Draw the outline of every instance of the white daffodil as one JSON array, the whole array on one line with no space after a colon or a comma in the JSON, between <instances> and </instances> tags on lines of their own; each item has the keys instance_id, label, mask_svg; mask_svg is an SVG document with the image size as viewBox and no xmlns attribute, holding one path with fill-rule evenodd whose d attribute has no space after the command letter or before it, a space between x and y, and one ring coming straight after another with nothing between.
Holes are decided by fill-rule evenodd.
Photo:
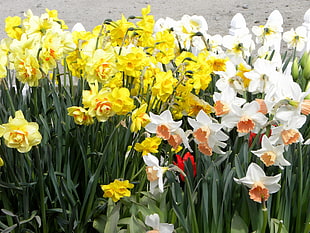
<instances>
[{"instance_id":1,"label":"white daffodil","mask_svg":"<svg viewBox=\"0 0 310 233\"><path fill-rule=\"evenodd\" d=\"M146 168L147 178L150 182L150 192L153 193L157 190L155 189L158 188L161 193L164 192L164 188L163 186L164 184L163 179L163 175L165 171L169 168L165 167L161 167L159 164L159 162L158 158L151 154L148 154L142 157L145 163L147 166Z\"/></svg>"},{"instance_id":2,"label":"white daffodil","mask_svg":"<svg viewBox=\"0 0 310 233\"><path fill-rule=\"evenodd\" d=\"M307 40L307 31L306 27L302 26L300 26L295 29L294 31L293 27L291 30L284 33L283 34L283 39L287 44L289 49L290 48L296 48L296 52L297 50L299 52L303 50L306 44Z\"/></svg>"},{"instance_id":3,"label":"white daffodil","mask_svg":"<svg viewBox=\"0 0 310 233\"><path fill-rule=\"evenodd\" d=\"M279 52L282 35L281 34L283 31L282 25L283 23L283 18L281 14L278 10L274 10L270 15L265 25L255 26L252 27L252 31L256 36L256 42L271 47L271 48L276 50L276 53L278 50Z\"/></svg>"},{"instance_id":4,"label":"white daffodil","mask_svg":"<svg viewBox=\"0 0 310 233\"><path fill-rule=\"evenodd\" d=\"M215 102L214 107L215 115L218 116L222 116L229 113L232 104L239 106L243 105L246 101L245 99L237 97L237 95L236 91L232 88L228 86L221 93L215 92L213 96L214 104Z\"/></svg>"},{"instance_id":5,"label":"white daffodil","mask_svg":"<svg viewBox=\"0 0 310 233\"><path fill-rule=\"evenodd\" d=\"M252 36L251 34L247 34L245 35L241 35L237 36L227 35L223 37L223 45L226 49L226 53L235 64L239 64L240 63L244 61L242 60L250 56L255 47L254 41L252 40Z\"/></svg>"},{"instance_id":6,"label":"white daffodil","mask_svg":"<svg viewBox=\"0 0 310 233\"><path fill-rule=\"evenodd\" d=\"M283 144L286 146L292 144L292 143L301 142L303 141L303 137L301 133L300 133L298 129L302 127L305 123L307 118L305 115L301 115L297 114L293 116L289 116L290 118L289 120L284 123L286 124L280 124L282 125L276 127L272 127L272 133L270 137L270 141L274 144Z\"/></svg>"},{"instance_id":7,"label":"white daffodil","mask_svg":"<svg viewBox=\"0 0 310 233\"><path fill-rule=\"evenodd\" d=\"M230 61L230 60L226 62L226 71L221 71L213 72L219 75L220 77L215 84L218 89L223 92L225 90L229 87L233 88L235 91L241 94L245 91L244 83L243 82L242 78L237 75L237 72L235 64Z\"/></svg>"},{"instance_id":8,"label":"white daffodil","mask_svg":"<svg viewBox=\"0 0 310 233\"><path fill-rule=\"evenodd\" d=\"M260 203L267 200L269 196L269 194L275 193L279 190L281 186L277 183L279 182L281 178L281 174L279 174L275 176L266 176L265 173L262 168L258 165L254 163L251 163L248 168L245 177L239 179L235 178L233 180L239 184L242 184L250 188L249 192L250 198L256 202Z\"/></svg>"},{"instance_id":9,"label":"white daffodil","mask_svg":"<svg viewBox=\"0 0 310 233\"><path fill-rule=\"evenodd\" d=\"M213 151L220 154L223 154L223 151L219 148L223 148L227 145L223 141L227 141L229 137L221 131L222 125L217 123L213 123L212 119L202 110L200 110L195 119L188 118L189 125L190 124L193 128L193 135L197 144L198 144L198 148L203 154L211 156L213 152Z\"/></svg>"},{"instance_id":10,"label":"white daffodil","mask_svg":"<svg viewBox=\"0 0 310 233\"><path fill-rule=\"evenodd\" d=\"M236 126L240 136L244 135L250 132L251 131L255 133L259 133L258 132L261 128L267 121L267 117L261 112L260 111L260 104L256 101L252 101L251 103L247 103L242 107L240 107L236 105L231 105L232 109L229 113L223 116L221 121L222 125L223 125L229 129L231 129Z\"/></svg>"},{"instance_id":11,"label":"white daffodil","mask_svg":"<svg viewBox=\"0 0 310 233\"><path fill-rule=\"evenodd\" d=\"M281 144L277 146L272 145L271 141L270 141L266 135L264 135L262 139L262 148L258 150L254 151L252 151L252 153L259 157L262 162L267 166L269 166L273 165L278 166L283 170L283 166L287 166L291 165L283 156L284 149L284 145L282 144Z\"/></svg>"},{"instance_id":12,"label":"white daffodil","mask_svg":"<svg viewBox=\"0 0 310 233\"><path fill-rule=\"evenodd\" d=\"M160 219L158 214L154 214L146 216L145 220L145 224L153 228L153 230L149 231L146 232L148 233L172 233L174 230L174 225L172 224L164 223L160 223Z\"/></svg>"},{"instance_id":13,"label":"white daffodil","mask_svg":"<svg viewBox=\"0 0 310 233\"><path fill-rule=\"evenodd\" d=\"M181 143L183 143L185 147L191 151L186 134L180 126L182 125L182 120L178 121L173 120L171 112L167 110L158 115L156 115L150 112L150 118L151 122L145 126L145 128L149 133L153 133L155 134L159 137L165 140L167 140L170 145L176 149Z\"/></svg>"},{"instance_id":14,"label":"white daffodil","mask_svg":"<svg viewBox=\"0 0 310 233\"><path fill-rule=\"evenodd\" d=\"M276 81L272 79L275 79L279 77L279 75L276 69L277 68L274 63L268 60L262 59L260 58L255 61L254 65L254 69L248 72L244 73L245 77L251 80L248 88L249 92L256 94L257 93L266 93L269 91L271 83L272 83Z\"/></svg>"}]
</instances>

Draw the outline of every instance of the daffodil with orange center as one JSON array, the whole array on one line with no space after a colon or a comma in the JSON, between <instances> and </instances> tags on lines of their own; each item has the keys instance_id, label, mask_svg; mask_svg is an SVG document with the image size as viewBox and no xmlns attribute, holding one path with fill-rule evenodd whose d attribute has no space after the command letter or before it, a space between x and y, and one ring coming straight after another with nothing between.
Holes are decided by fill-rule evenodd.
<instances>
[{"instance_id":1,"label":"daffodil with orange center","mask_svg":"<svg viewBox=\"0 0 310 233\"><path fill-rule=\"evenodd\" d=\"M256 202L260 203L266 201L268 198L270 194L275 193L279 190L281 186L277 183L279 182L281 178L281 174L279 174L275 176L266 176L264 171L260 166L255 163L251 163L248 168L246 174L246 176L240 179L234 178L234 181L238 183L239 184L243 184L249 188L250 188L249 193L250 198Z\"/></svg>"},{"instance_id":2,"label":"daffodil with orange center","mask_svg":"<svg viewBox=\"0 0 310 233\"><path fill-rule=\"evenodd\" d=\"M158 158L151 154L148 154L142 157L146 165L146 171L147 177L150 182L150 192L153 193L158 189L159 192L163 192L164 190L163 174L168 170L168 167L162 167L159 165L159 161Z\"/></svg>"},{"instance_id":3,"label":"daffodil with orange center","mask_svg":"<svg viewBox=\"0 0 310 233\"><path fill-rule=\"evenodd\" d=\"M74 118L74 122L79 125L88 125L93 124L94 120L93 119L89 114L87 110L81 107L73 106L68 108L67 108L69 117L70 116L73 116Z\"/></svg>"},{"instance_id":4,"label":"daffodil with orange center","mask_svg":"<svg viewBox=\"0 0 310 233\"><path fill-rule=\"evenodd\" d=\"M284 150L284 146L283 144L277 145L273 145L269 138L265 135L262 138L262 144L261 142L262 147L261 149L254 151L252 151L252 153L259 157L262 162L267 166L279 166L282 170L284 166L289 166L290 164L283 156Z\"/></svg>"},{"instance_id":5,"label":"daffodil with orange center","mask_svg":"<svg viewBox=\"0 0 310 233\"><path fill-rule=\"evenodd\" d=\"M10 148L16 148L19 152L24 153L30 151L32 147L37 145L42 141L42 137L39 131L39 125L35 122L28 122L24 117L24 116L21 110L15 112L15 118L9 117L9 122L5 124L0 125L0 137L3 137L6 145Z\"/></svg>"},{"instance_id":6,"label":"daffodil with orange center","mask_svg":"<svg viewBox=\"0 0 310 233\"><path fill-rule=\"evenodd\" d=\"M222 119L221 123L229 129L230 129L236 126L237 128L237 132L242 135L246 134L252 131L256 133L258 132L263 125L267 122L267 118L264 114L259 111L260 109L260 105L255 101L250 102L252 103L247 103L242 106L242 108L236 105L231 105L232 110L227 114L222 117Z\"/></svg>"},{"instance_id":7,"label":"daffodil with orange center","mask_svg":"<svg viewBox=\"0 0 310 233\"><path fill-rule=\"evenodd\" d=\"M210 156L211 156L213 151L220 154L223 154L223 151L220 149L225 147L227 143L223 143L228 139L228 137L225 133L221 131L222 127L222 125L217 123L214 123L210 117L202 110L200 110L195 119L188 118L189 123L193 129L193 135L195 140L198 145L198 149L204 154Z\"/></svg>"},{"instance_id":8,"label":"daffodil with orange center","mask_svg":"<svg viewBox=\"0 0 310 233\"><path fill-rule=\"evenodd\" d=\"M158 137L168 141L169 144L175 149L177 149L181 142L183 143L185 147L191 151L191 149L188 142L187 136L181 127L182 123L182 121L175 121L173 120L171 112L168 110L163 111L160 115L156 115L151 112L150 113L150 119L151 119L150 123L145 126L146 131L150 133L156 134Z\"/></svg>"}]
</instances>

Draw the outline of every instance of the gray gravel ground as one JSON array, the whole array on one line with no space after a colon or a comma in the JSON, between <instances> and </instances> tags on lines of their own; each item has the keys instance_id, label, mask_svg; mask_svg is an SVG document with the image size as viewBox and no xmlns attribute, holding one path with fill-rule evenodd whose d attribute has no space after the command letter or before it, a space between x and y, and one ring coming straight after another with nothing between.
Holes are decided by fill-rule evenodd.
<instances>
[{"instance_id":1,"label":"gray gravel ground","mask_svg":"<svg viewBox=\"0 0 310 233\"><path fill-rule=\"evenodd\" d=\"M174 0L55 0L51 1L47 0L24 0L20 1L14 0L0 0L0 39L5 37L4 28L4 21L7 16L23 16L23 12L30 8L36 16L45 12L45 8L58 10L59 14L59 18L63 19L71 29L76 22L81 22L88 31L97 25L101 24L104 19L110 18L116 20L120 18L122 13L127 17L131 15L140 15L141 9L145 7L149 4L155 19L168 16L177 20L181 18L184 14L193 15L201 15L205 17L209 26L209 35L219 34L224 35L228 33L229 24L233 16L238 12L242 13L245 18L249 29L254 25L265 24L266 19L273 10L278 9L282 14L284 21L283 27L285 31L289 30L302 24L305 12L310 8L310 0L280 0L276 1L268 0L225 0L198 0L194 1Z\"/></svg>"}]
</instances>

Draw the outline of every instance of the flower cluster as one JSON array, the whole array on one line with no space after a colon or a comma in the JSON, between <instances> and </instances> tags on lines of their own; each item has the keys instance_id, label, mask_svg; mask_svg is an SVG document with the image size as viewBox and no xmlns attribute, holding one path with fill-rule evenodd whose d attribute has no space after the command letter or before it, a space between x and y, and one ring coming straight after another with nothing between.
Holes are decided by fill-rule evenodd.
<instances>
[{"instance_id":1,"label":"flower cluster","mask_svg":"<svg viewBox=\"0 0 310 233\"><path fill-rule=\"evenodd\" d=\"M6 25L5 28L8 38L2 39L0 46L0 79L7 76L6 66L10 69L15 70L17 79L23 83L26 83L30 86L38 86L40 79L47 77L48 73L57 67L57 63L60 63L65 56L76 48L72 35L69 31L63 31L68 28L62 20L58 19L58 14L56 10L50 10L46 9L46 13L42 14L40 17L33 14L31 10L26 11L24 20L17 16L13 17L7 17L5 21Z\"/></svg>"}]
</instances>

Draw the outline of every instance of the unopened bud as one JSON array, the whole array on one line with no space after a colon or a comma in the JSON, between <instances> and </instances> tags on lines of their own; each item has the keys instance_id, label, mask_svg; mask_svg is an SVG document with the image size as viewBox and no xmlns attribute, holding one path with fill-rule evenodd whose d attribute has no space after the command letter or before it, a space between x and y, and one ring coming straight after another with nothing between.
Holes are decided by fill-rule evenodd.
<instances>
[{"instance_id":1,"label":"unopened bud","mask_svg":"<svg viewBox=\"0 0 310 233\"><path fill-rule=\"evenodd\" d=\"M293 62L291 70L291 74L293 77L294 81L298 80L299 76L299 69L298 60L296 57Z\"/></svg>"},{"instance_id":2,"label":"unopened bud","mask_svg":"<svg viewBox=\"0 0 310 233\"><path fill-rule=\"evenodd\" d=\"M308 61L306 65L303 69L302 75L303 73L303 78L306 80L310 80L310 59L308 59Z\"/></svg>"},{"instance_id":3,"label":"unopened bud","mask_svg":"<svg viewBox=\"0 0 310 233\"><path fill-rule=\"evenodd\" d=\"M309 63L308 60L309 62L309 57L310 57L308 52L304 52L304 53L300 61L301 67L304 69L307 65Z\"/></svg>"}]
</instances>

